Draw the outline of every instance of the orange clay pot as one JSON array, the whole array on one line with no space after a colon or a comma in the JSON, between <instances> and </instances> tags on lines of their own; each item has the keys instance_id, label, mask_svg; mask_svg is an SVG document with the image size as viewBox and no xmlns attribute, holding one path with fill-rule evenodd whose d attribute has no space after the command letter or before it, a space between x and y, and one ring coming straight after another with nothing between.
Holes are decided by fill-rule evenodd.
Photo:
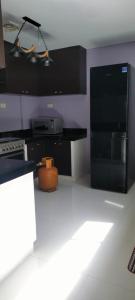
<instances>
[{"instance_id":1,"label":"orange clay pot","mask_svg":"<svg viewBox=\"0 0 135 300\"><path fill-rule=\"evenodd\" d=\"M58 183L58 171L56 167L54 167L54 161L52 157L43 157L41 161L42 164L38 171L38 184L40 189L47 192L52 192L56 190Z\"/></svg>"}]
</instances>

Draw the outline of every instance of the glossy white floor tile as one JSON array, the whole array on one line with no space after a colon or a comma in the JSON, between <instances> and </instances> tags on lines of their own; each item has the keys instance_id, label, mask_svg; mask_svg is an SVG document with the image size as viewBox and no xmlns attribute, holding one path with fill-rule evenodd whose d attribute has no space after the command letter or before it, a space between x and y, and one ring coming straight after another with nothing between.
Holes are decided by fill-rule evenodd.
<instances>
[{"instance_id":1,"label":"glossy white floor tile","mask_svg":"<svg viewBox=\"0 0 135 300\"><path fill-rule=\"evenodd\" d=\"M36 182L35 186L36 211L37 229L37 240L33 254L26 258L24 262L9 276L0 285L0 300L25 300L29 299L36 300L44 299L49 300L83 300L109 300L131 300L135 299L135 275L131 274L127 268L128 262L135 244L135 184L127 194L116 193L91 189L89 186L89 179L81 180L77 183L61 178L57 191L52 193L46 193L39 191Z\"/></svg>"}]
</instances>

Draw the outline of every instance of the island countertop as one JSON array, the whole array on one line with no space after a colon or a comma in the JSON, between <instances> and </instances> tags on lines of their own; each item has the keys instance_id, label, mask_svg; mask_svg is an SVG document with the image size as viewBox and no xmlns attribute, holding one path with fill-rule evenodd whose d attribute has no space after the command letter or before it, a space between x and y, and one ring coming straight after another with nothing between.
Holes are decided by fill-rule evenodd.
<instances>
[{"instance_id":1,"label":"island countertop","mask_svg":"<svg viewBox=\"0 0 135 300\"><path fill-rule=\"evenodd\" d=\"M35 163L31 161L25 161L21 160L7 159L1 158L0 161L0 184L7 182L14 179L18 177L26 174L31 172L35 170Z\"/></svg>"}]
</instances>

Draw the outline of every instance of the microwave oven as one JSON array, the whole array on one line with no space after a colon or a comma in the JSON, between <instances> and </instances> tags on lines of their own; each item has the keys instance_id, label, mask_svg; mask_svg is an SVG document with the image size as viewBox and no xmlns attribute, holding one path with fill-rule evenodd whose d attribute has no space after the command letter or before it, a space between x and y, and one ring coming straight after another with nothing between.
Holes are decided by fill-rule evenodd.
<instances>
[{"instance_id":1,"label":"microwave oven","mask_svg":"<svg viewBox=\"0 0 135 300\"><path fill-rule=\"evenodd\" d=\"M50 134L58 134L63 132L63 120L61 118L57 117L51 117L47 116L49 117L44 116L46 117L41 117L33 119L32 120L32 130L33 134L39 134L43 135Z\"/></svg>"}]
</instances>

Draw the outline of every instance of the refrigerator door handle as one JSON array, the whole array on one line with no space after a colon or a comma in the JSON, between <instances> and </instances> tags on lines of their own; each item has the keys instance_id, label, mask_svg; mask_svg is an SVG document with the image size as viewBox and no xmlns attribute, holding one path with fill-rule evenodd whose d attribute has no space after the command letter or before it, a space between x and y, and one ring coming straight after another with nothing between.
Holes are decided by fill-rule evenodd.
<instances>
[{"instance_id":1,"label":"refrigerator door handle","mask_svg":"<svg viewBox=\"0 0 135 300\"><path fill-rule=\"evenodd\" d=\"M127 146L126 148L127 142L127 138L122 138L121 141L121 157L122 163L126 163L126 150Z\"/></svg>"}]
</instances>

